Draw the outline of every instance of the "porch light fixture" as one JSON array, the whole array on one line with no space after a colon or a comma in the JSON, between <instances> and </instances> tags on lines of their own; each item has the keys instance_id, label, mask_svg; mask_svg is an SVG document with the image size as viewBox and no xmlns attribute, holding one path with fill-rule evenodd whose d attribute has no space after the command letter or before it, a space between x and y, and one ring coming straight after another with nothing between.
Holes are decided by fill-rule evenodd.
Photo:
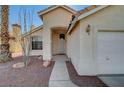
<instances>
[{"instance_id":1,"label":"porch light fixture","mask_svg":"<svg viewBox=\"0 0 124 93\"><path fill-rule=\"evenodd\" d=\"M88 33L89 36L90 34L91 27L88 23L88 25L86 29L87 34Z\"/></svg>"},{"instance_id":2,"label":"porch light fixture","mask_svg":"<svg viewBox=\"0 0 124 93\"><path fill-rule=\"evenodd\" d=\"M61 39L65 39L65 34L60 34L59 37Z\"/></svg>"}]
</instances>

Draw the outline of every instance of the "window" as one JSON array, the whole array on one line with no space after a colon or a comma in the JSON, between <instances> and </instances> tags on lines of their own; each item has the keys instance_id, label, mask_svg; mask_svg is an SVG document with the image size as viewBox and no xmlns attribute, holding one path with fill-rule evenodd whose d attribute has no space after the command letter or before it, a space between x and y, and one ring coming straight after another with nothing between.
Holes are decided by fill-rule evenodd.
<instances>
[{"instance_id":1,"label":"window","mask_svg":"<svg viewBox=\"0 0 124 93\"><path fill-rule=\"evenodd\" d=\"M42 50L42 37L38 36L33 36L32 39L32 50Z\"/></svg>"}]
</instances>

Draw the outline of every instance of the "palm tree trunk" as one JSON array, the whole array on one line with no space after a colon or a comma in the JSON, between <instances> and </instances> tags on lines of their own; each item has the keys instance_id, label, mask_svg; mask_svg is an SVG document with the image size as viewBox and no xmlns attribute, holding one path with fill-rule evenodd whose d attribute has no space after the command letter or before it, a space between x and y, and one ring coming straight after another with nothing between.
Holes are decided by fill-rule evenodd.
<instances>
[{"instance_id":1,"label":"palm tree trunk","mask_svg":"<svg viewBox=\"0 0 124 93\"><path fill-rule=\"evenodd\" d=\"M0 51L1 49L0 54L0 62L5 62L11 60L12 56L11 58L11 54L9 50L9 34L8 27L9 19L8 21L9 11L9 6L8 5L5 5L1 6L1 40Z\"/></svg>"}]
</instances>

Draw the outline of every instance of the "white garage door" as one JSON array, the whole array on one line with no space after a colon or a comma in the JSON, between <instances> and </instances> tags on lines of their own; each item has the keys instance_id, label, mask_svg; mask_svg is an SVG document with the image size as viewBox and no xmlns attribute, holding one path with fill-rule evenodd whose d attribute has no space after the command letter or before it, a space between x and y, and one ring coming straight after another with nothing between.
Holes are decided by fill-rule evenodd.
<instances>
[{"instance_id":1,"label":"white garage door","mask_svg":"<svg viewBox=\"0 0 124 93\"><path fill-rule=\"evenodd\" d=\"M98 32L97 41L97 60L98 74L124 74L124 32L116 32L112 31L114 32Z\"/></svg>"}]
</instances>

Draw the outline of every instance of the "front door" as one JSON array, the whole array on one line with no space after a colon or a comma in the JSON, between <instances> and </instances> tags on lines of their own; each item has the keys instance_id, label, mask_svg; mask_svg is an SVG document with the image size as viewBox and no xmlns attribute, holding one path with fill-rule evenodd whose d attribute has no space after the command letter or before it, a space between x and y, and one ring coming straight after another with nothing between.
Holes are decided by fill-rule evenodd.
<instances>
[{"instance_id":1,"label":"front door","mask_svg":"<svg viewBox=\"0 0 124 93\"><path fill-rule=\"evenodd\" d=\"M59 37L59 54L65 54L65 35L64 34L60 34Z\"/></svg>"}]
</instances>

